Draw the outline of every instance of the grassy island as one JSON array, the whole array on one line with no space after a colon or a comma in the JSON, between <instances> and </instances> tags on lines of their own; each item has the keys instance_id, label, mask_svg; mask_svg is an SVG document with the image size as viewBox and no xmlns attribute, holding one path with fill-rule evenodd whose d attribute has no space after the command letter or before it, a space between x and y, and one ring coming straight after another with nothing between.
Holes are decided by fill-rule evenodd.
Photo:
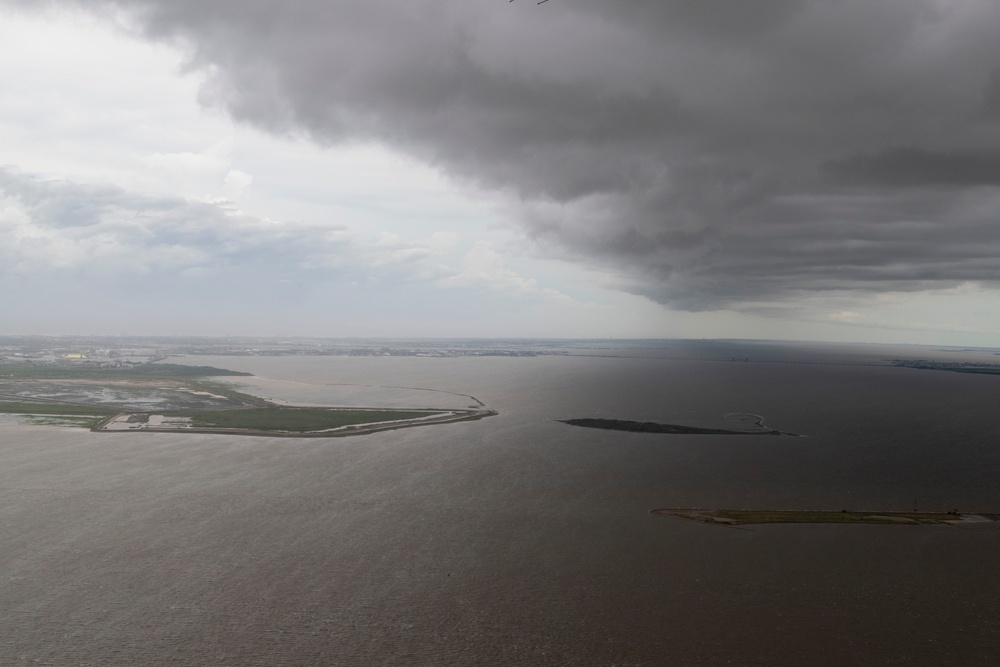
<instances>
[{"instance_id":1,"label":"grassy island","mask_svg":"<svg viewBox=\"0 0 1000 667\"><path fill-rule=\"evenodd\" d=\"M850 511L781 510L671 509L654 509L651 513L655 515L689 520L704 523L723 525L737 525L771 523L835 523L912 525L978 523L998 520L996 515L962 514L955 512L872 512Z\"/></svg>"},{"instance_id":2,"label":"grassy island","mask_svg":"<svg viewBox=\"0 0 1000 667\"><path fill-rule=\"evenodd\" d=\"M748 431L708 428L683 425L596 418L577 418L579 419L557 420L563 423L580 427L631 432L667 434L703 435L790 435L777 430L767 429Z\"/></svg>"}]
</instances>

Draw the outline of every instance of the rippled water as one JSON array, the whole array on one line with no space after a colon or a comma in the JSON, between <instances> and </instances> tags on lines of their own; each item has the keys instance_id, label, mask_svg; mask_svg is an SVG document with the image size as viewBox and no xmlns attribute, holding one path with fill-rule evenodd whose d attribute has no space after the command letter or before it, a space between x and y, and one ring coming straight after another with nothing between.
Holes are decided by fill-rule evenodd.
<instances>
[{"instance_id":1,"label":"rippled water","mask_svg":"<svg viewBox=\"0 0 1000 667\"><path fill-rule=\"evenodd\" d=\"M185 434L111 434L0 424L0 568L0 664L363 665L751 665L994 664L1000 644L1000 578L995 567L1000 530L943 527L774 525L731 529L650 516L653 507L920 509L1000 512L1000 377L857 365L902 356L985 354L909 349L658 343L569 349L587 355L508 358L192 357L191 362L255 372L272 397L308 403L460 408L470 395L501 414L484 420L334 440L297 440ZM554 420L587 416L714 426L731 413L762 414L768 426L808 437L668 436L574 428Z\"/></svg>"}]
</instances>

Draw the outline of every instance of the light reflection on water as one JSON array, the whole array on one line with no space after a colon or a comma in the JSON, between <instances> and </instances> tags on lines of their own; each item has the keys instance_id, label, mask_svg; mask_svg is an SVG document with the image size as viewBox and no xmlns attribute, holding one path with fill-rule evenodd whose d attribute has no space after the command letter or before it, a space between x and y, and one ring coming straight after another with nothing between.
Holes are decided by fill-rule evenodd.
<instances>
[{"instance_id":1,"label":"light reflection on water","mask_svg":"<svg viewBox=\"0 0 1000 667\"><path fill-rule=\"evenodd\" d=\"M1000 621L999 531L891 526L757 526L745 531L649 516L654 507L781 508L1000 511L998 427L995 416L1000 378L867 366L691 360L741 351L731 346L611 350L621 356L508 358L191 357L190 363L256 372L273 396L296 402L423 399L434 392L343 392L349 384L431 388L474 396L501 413L485 420L339 440L296 440L177 434L96 434L0 425L0 496L8 571L0 604L8 629L0 639L0 663L23 659L111 664L238 664L741 665L994 664ZM762 415L768 427L805 434L803 438L650 435L575 428L554 420L589 416L700 425L735 412ZM899 353L854 349L829 352L824 361L876 360ZM809 349L791 348L786 361L812 360ZM756 345L745 356L780 353L782 348Z\"/></svg>"}]
</instances>

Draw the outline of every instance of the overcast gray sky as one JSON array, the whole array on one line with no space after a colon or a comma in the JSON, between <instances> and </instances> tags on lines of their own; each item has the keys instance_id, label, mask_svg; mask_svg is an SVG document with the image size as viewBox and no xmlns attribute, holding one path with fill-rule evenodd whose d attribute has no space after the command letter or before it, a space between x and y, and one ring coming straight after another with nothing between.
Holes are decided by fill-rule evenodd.
<instances>
[{"instance_id":1,"label":"overcast gray sky","mask_svg":"<svg viewBox=\"0 0 1000 667\"><path fill-rule=\"evenodd\" d=\"M159 333L323 335L757 337L1000 345L1000 4L986 0L754 0L648 1L358 0L144 0L28 2L0 0L0 142L0 333Z\"/></svg>"}]
</instances>

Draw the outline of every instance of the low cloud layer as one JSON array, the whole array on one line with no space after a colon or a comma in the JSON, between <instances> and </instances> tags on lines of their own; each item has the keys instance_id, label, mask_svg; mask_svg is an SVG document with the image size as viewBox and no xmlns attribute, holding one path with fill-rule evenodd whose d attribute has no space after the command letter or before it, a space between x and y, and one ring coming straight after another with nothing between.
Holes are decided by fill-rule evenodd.
<instances>
[{"instance_id":1,"label":"low cloud layer","mask_svg":"<svg viewBox=\"0 0 1000 667\"><path fill-rule=\"evenodd\" d=\"M192 67L209 73L201 99L248 123L279 133L304 134L321 143L375 139L435 165L453 178L510 193L514 218L543 253L618 272L626 289L679 309L766 309L806 294L934 290L969 282L1000 285L1000 39L1000 4L987 0L956 3L937 0L761 0L650 1L554 0L541 5L495 0L320 1L121 0L78 5L120 10L143 36L182 45ZM288 257L309 257L315 250L287 242Z\"/></svg>"},{"instance_id":2,"label":"low cloud layer","mask_svg":"<svg viewBox=\"0 0 1000 667\"><path fill-rule=\"evenodd\" d=\"M200 289L208 277L228 286L292 283L320 286L331 283L399 283L423 285L428 289L470 288L503 294L547 296L533 282L504 267L501 257L485 243L479 243L451 266L455 240L443 232L421 239L409 239L387 232L368 240L337 225L265 220L242 212L232 201L206 202L129 192L114 186L97 186L42 179L0 167L0 277L65 272L85 280L102 277L130 284L148 279L165 289L182 288L185 280L194 279L192 289Z\"/></svg>"},{"instance_id":3,"label":"low cloud layer","mask_svg":"<svg viewBox=\"0 0 1000 667\"><path fill-rule=\"evenodd\" d=\"M353 242L343 229L278 223L247 216L227 202L203 203L177 198L130 193L117 187L81 185L67 182L42 180L8 169L0 169L0 255L3 259L3 273L69 270L86 274L115 275L132 279L153 273L160 279L175 279L189 273L224 273L231 270L250 276L258 263L268 267L267 274L273 276L284 266L289 272L299 273L306 270L333 271L350 264L348 259L357 254Z\"/></svg>"}]
</instances>

